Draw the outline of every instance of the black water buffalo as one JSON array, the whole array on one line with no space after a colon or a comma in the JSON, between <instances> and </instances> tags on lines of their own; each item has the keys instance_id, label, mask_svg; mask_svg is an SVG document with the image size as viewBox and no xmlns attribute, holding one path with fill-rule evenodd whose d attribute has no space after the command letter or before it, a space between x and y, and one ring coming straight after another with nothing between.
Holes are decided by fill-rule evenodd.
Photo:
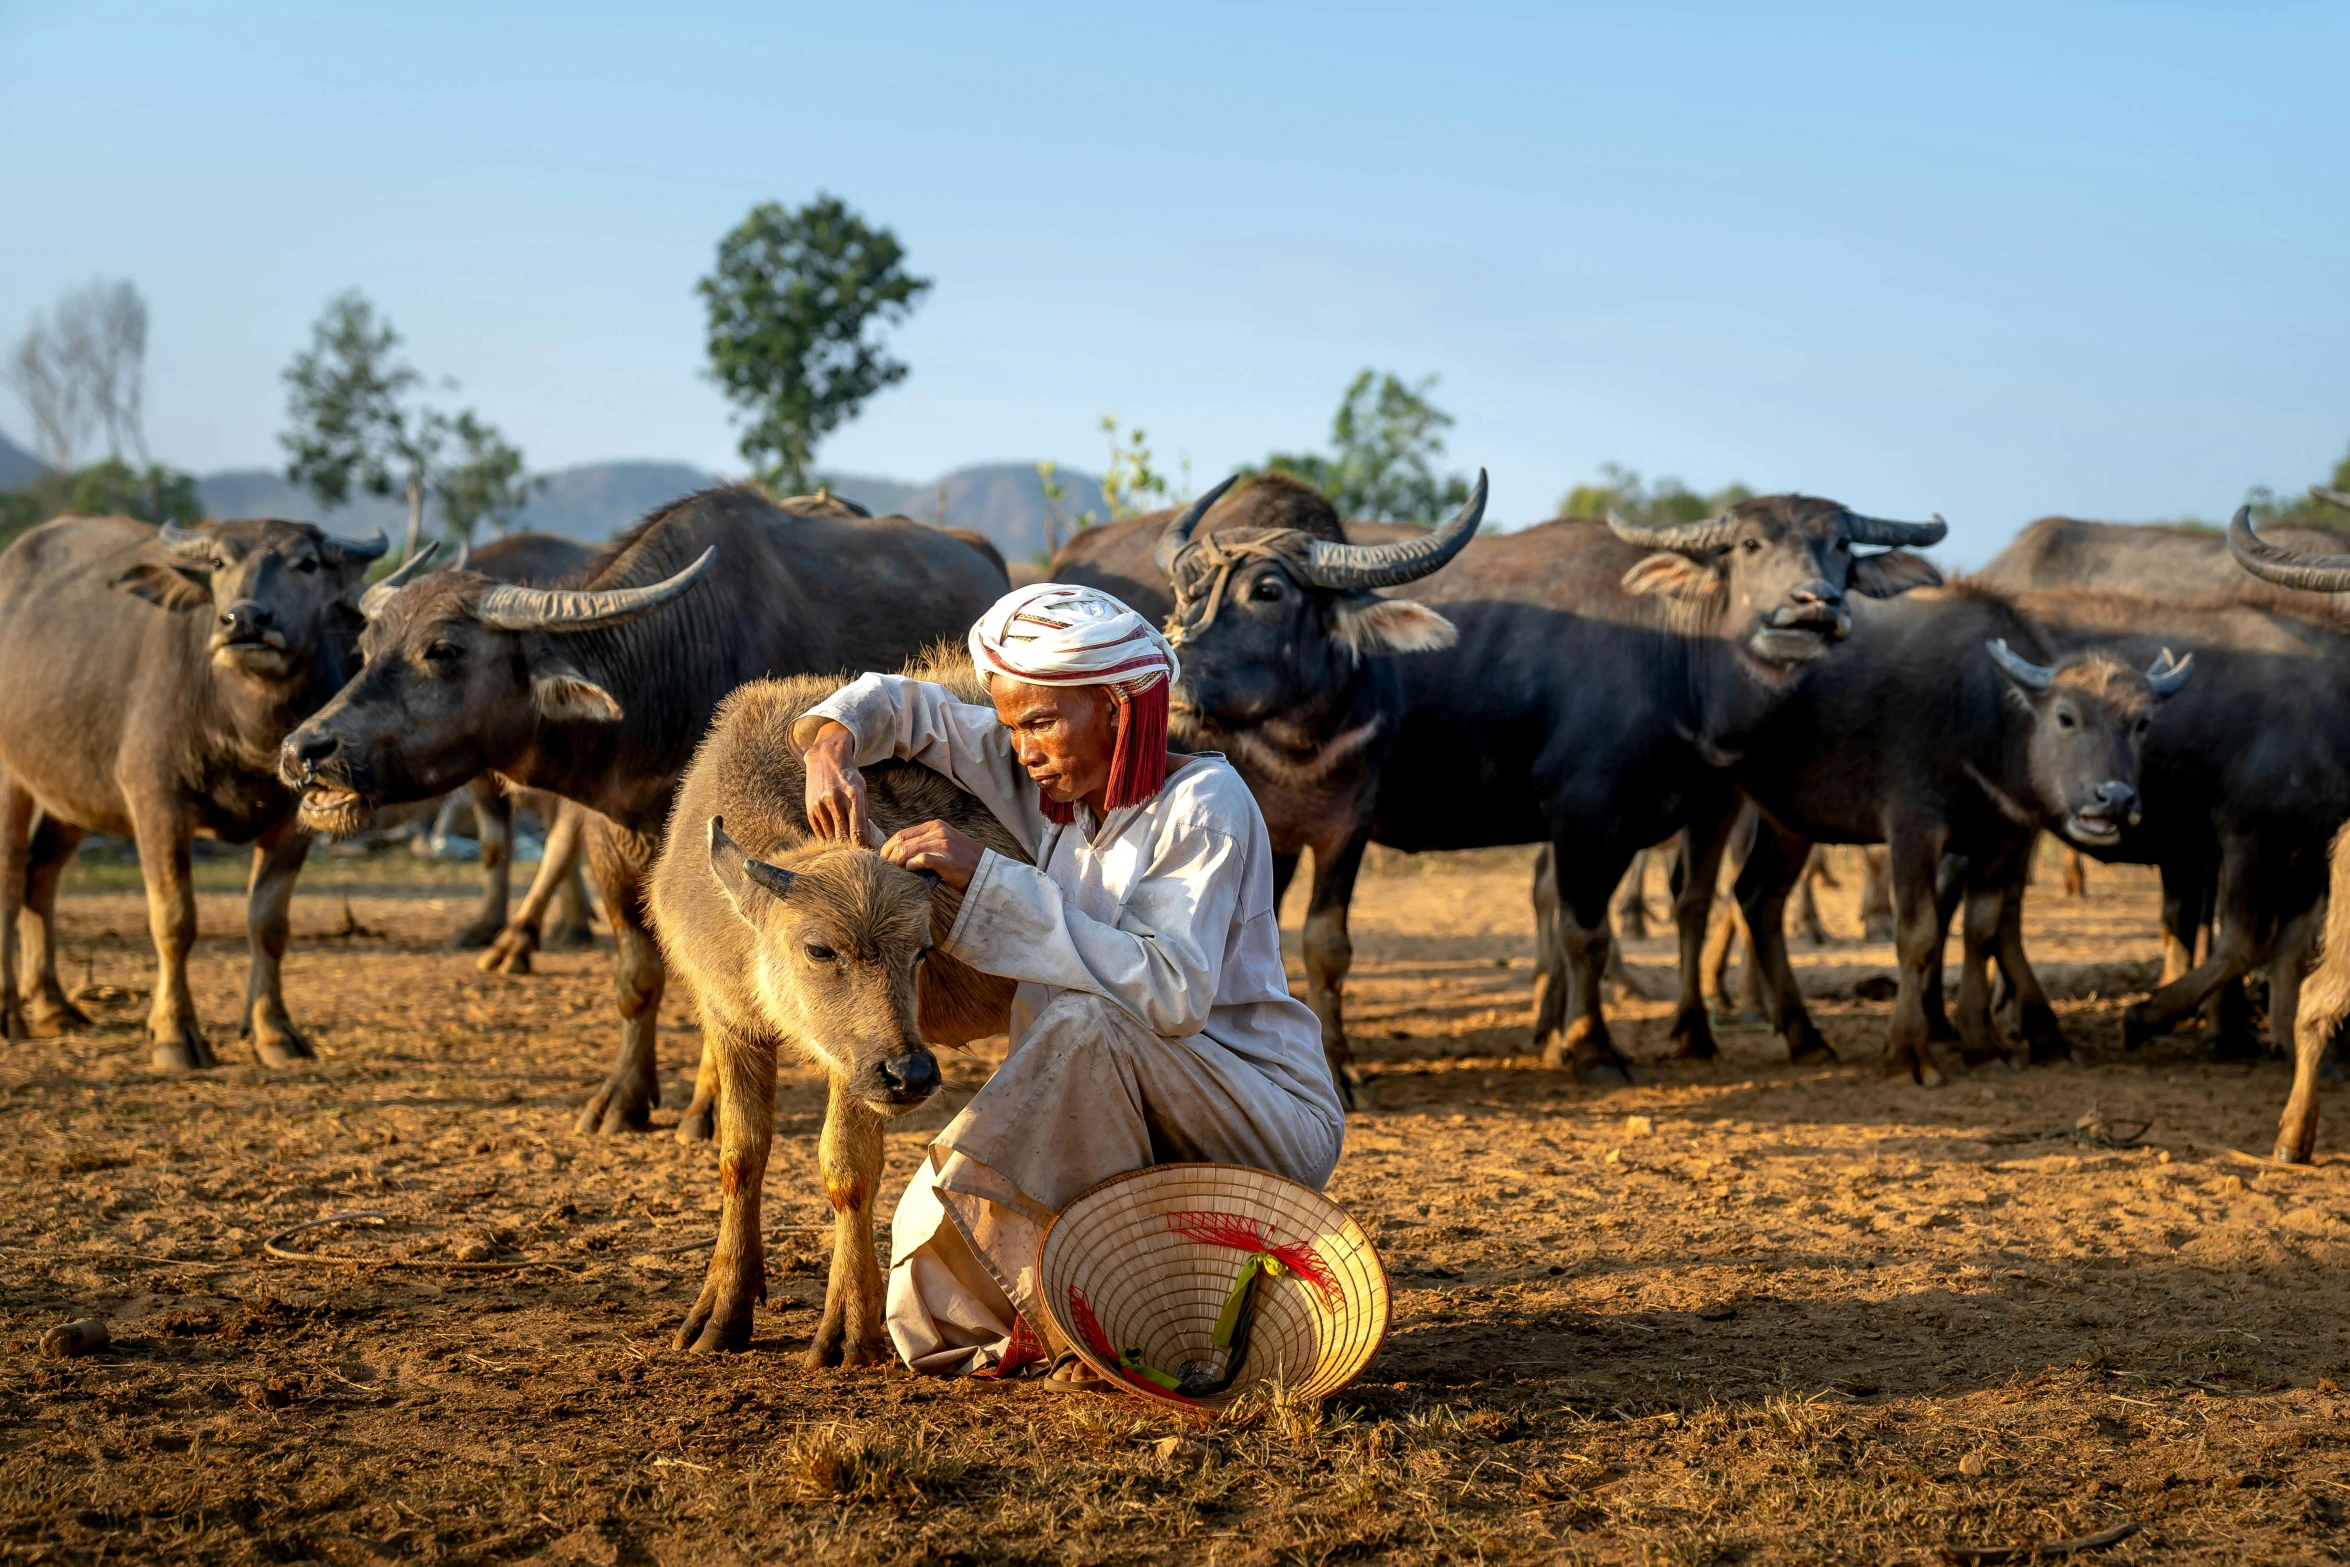
<instances>
[{"instance_id":1,"label":"black water buffalo","mask_svg":"<svg viewBox=\"0 0 2350 1567\"><path fill-rule=\"evenodd\" d=\"M961 539L903 518L872 519L828 498L772 502L750 488L726 487L691 495L652 514L604 554L575 589L551 590L494 584L470 570L424 574L368 606L363 671L282 746L283 773L303 790L302 818L323 831L350 831L378 804L439 794L487 770L589 807L588 852L617 941L622 1042L613 1070L580 1115L584 1132L644 1126L658 1095L654 1038L666 971L644 919L643 880L658 850L677 784L720 701L745 681L805 673L897 668L934 641L960 636L1008 586L999 564ZM707 1073L680 1135L710 1135L714 1078Z\"/></svg>"},{"instance_id":2,"label":"black water buffalo","mask_svg":"<svg viewBox=\"0 0 2350 1567\"><path fill-rule=\"evenodd\" d=\"M87 1025L59 985L53 907L60 873L81 838L94 829L136 838L159 968L148 1025L154 1064L174 1070L210 1066L216 1059L195 1013L185 967L197 930L190 843L196 835L255 845L248 904L251 968L241 1024L261 1061L276 1066L314 1053L286 1014L279 973L293 887L309 843L275 767L280 740L328 699L356 665L357 589L387 542L339 540L308 524L250 519L159 531L126 517L63 517L26 533L0 557L0 857L0 1036ZM19 914L25 915L23 990L17 972Z\"/></svg>"},{"instance_id":3,"label":"black water buffalo","mask_svg":"<svg viewBox=\"0 0 2350 1567\"><path fill-rule=\"evenodd\" d=\"M1316 852L1306 955L1310 988L1334 1067L1349 1061L1342 1014L1347 902L1367 842L1418 850L1548 841L1558 850L1565 978L1545 1056L1601 1080L1627 1075L1602 1017L1599 982L1610 945L1606 905L1632 854L1693 820L1730 816L1730 789L1711 761L1709 735L1767 710L1846 629L1846 590L1884 590L1911 578L1916 559L1855 558L1853 544L1930 544L1943 529L1862 518L1833 503L1783 495L1749 502L1705 523L1658 529L1564 521L1478 538L1482 491L1444 528L1377 547L1340 542L1326 508L1322 528L1234 526L1196 533L1197 509L1169 525L1159 551L1176 600L1168 623L1185 665L1176 698L1187 742L1225 750L1249 779L1269 817ZM1675 1030L1694 1049L1711 1041L1694 977L1702 943L1684 942L1685 999ZM1713 861L1684 880L1709 900ZM1382 598L1375 589L1408 585L1412 598Z\"/></svg>"},{"instance_id":4,"label":"black water buffalo","mask_svg":"<svg viewBox=\"0 0 2350 1567\"><path fill-rule=\"evenodd\" d=\"M2119 524L2047 516L2029 525L1984 567L1968 574L1971 580L2014 593L2083 589L2105 590L2150 599L2193 599L2243 596L2253 583L2231 563L2226 535L2210 528L2160 524ZM2326 550L2332 537L2312 528L2276 529L2270 540L2290 550ZM2322 594L2307 594L2305 607L2316 614L2328 612ZM2277 589L2262 589L2267 602L2277 602Z\"/></svg>"},{"instance_id":5,"label":"black water buffalo","mask_svg":"<svg viewBox=\"0 0 2350 1567\"><path fill-rule=\"evenodd\" d=\"M2062 1059L2070 1050L2021 950L2019 908L2028 854L2043 827L2084 848L2116 845L2140 811L2140 754L2158 707L2186 684L2191 661L2157 653L2142 672L2099 650L2056 656L2043 633L2006 595L1970 584L1855 605L1850 645L1748 731L1722 735L1730 775L1766 818L1738 887L1768 986L1772 1021L1797 1057L1829 1053L1799 996L1785 950L1783 904L1816 842L1887 843L1896 913L1897 991L1884 1068L1932 1086L1944 1078L1932 1047L1932 1013L1945 929L1936 886L1947 855L1963 881L1965 962L1961 976L1957 1032L1971 1064L2002 1054L1990 1020L1987 961L1994 953L2015 989L2031 1060Z\"/></svg>"}]
</instances>

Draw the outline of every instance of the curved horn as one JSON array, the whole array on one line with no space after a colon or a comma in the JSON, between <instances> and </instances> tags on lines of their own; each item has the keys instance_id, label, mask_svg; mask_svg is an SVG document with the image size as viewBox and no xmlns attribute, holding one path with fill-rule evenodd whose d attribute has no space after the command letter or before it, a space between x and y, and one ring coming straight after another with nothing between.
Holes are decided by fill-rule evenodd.
<instances>
[{"instance_id":1,"label":"curved horn","mask_svg":"<svg viewBox=\"0 0 2350 1567\"><path fill-rule=\"evenodd\" d=\"M324 536L331 546L349 558L362 561L370 561L381 558L389 549L389 540L383 531L379 529L368 540L355 540L329 534Z\"/></svg>"},{"instance_id":2,"label":"curved horn","mask_svg":"<svg viewBox=\"0 0 2350 1567\"><path fill-rule=\"evenodd\" d=\"M1607 527L1618 537L1629 543L1656 550L1694 552L1725 547L1731 540L1738 523L1727 513L1692 523L1665 525L1634 524L1611 508L1607 515Z\"/></svg>"},{"instance_id":3,"label":"curved horn","mask_svg":"<svg viewBox=\"0 0 2350 1567\"><path fill-rule=\"evenodd\" d=\"M1161 533L1154 550L1154 560L1161 572L1172 579L1176 559L1190 540L1193 531L1208 509L1242 477L1236 473L1201 496Z\"/></svg>"},{"instance_id":4,"label":"curved horn","mask_svg":"<svg viewBox=\"0 0 2350 1567\"><path fill-rule=\"evenodd\" d=\"M456 547L456 552L453 558L444 569L454 572L467 570L470 558L470 541L460 540Z\"/></svg>"},{"instance_id":5,"label":"curved horn","mask_svg":"<svg viewBox=\"0 0 2350 1567\"><path fill-rule=\"evenodd\" d=\"M622 623L655 611L683 594L709 569L717 553L713 546L687 567L663 581L642 587L598 590L562 590L499 585L483 595L476 608L476 619L493 628L511 631L580 631Z\"/></svg>"},{"instance_id":6,"label":"curved horn","mask_svg":"<svg viewBox=\"0 0 2350 1567\"><path fill-rule=\"evenodd\" d=\"M366 589L359 601L359 609L363 618L372 620L399 591L418 574L439 550L441 544L436 539L403 562L384 578Z\"/></svg>"},{"instance_id":7,"label":"curved horn","mask_svg":"<svg viewBox=\"0 0 2350 1567\"><path fill-rule=\"evenodd\" d=\"M2183 686L2192 670L2193 653L2182 659L2176 659L2168 647L2161 649L2161 656L2147 669L2145 677L2157 697L2167 698Z\"/></svg>"},{"instance_id":8,"label":"curved horn","mask_svg":"<svg viewBox=\"0 0 2350 1567\"><path fill-rule=\"evenodd\" d=\"M2228 547L2238 564L2253 575L2281 586L2320 592L2350 591L2350 554L2307 555L2261 541L2251 526L2248 505L2235 512L2228 530Z\"/></svg>"},{"instance_id":9,"label":"curved horn","mask_svg":"<svg viewBox=\"0 0 2350 1567\"><path fill-rule=\"evenodd\" d=\"M1920 548L1937 544L1947 535L1947 523L1936 513L1927 523L1909 523L1876 518L1847 511L1843 517L1842 534L1847 541L1859 544Z\"/></svg>"},{"instance_id":10,"label":"curved horn","mask_svg":"<svg viewBox=\"0 0 2350 1567\"><path fill-rule=\"evenodd\" d=\"M2054 670L2028 661L2012 651L2004 639L1993 639L1985 644L1992 659L2007 676L2019 685L2036 692L2047 690L2053 682L2055 674Z\"/></svg>"},{"instance_id":11,"label":"curved horn","mask_svg":"<svg viewBox=\"0 0 2350 1567\"><path fill-rule=\"evenodd\" d=\"M2350 510L2350 491L2323 486L2311 485L2308 490L2311 496L2320 501L2345 510Z\"/></svg>"},{"instance_id":12,"label":"curved horn","mask_svg":"<svg viewBox=\"0 0 2350 1567\"><path fill-rule=\"evenodd\" d=\"M158 540L176 555L194 561L210 560L213 544L206 534L181 529L171 520L165 520L158 529Z\"/></svg>"},{"instance_id":13,"label":"curved horn","mask_svg":"<svg viewBox=\"0 0 2350 1567\"><path fill-rule=\"evenodd\" d=\"M749 855L725 830L722 816L712 816L707 825L710 865L731 894L738 879L748 881L780 899L788 899L797 873L761 861Z\"/></svg>"},{"instance_id":14,"label":"curved horn","mask_svg":"<svg viewBox=\"0 0 2350 1567\"><path fill-rule=\"evenodd\" d=\"M1481 469L1466 503L1452 519L1422 537L1379 546L1363 546L1311 539L1300 573L1314 585L1333 590L1360 590L1393 586L1430 575L1451 560L1477 532L1486 507L1488 491L1487 474Z\"/></svg>"}]
</instances>

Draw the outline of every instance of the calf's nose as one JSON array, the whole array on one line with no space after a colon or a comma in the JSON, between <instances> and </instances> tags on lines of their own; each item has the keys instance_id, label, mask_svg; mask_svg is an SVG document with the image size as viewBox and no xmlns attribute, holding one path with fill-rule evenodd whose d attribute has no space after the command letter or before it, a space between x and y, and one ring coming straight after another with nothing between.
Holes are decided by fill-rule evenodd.
<instances>
[{"instance_id":1,"label":"calf's nose","mask_svg":"<svg viewBox=\"0 0 2350 1567\"><path fill-rule=\"evenodd\" d=\"M268 627L272 618L269 611L255 604L239 602L221 611L218 616L219 626L232 638L244 638L256 635Z\"/></svg>"},{"instance_id":2,"label":"calf's nose","mask_svg":"<svg viewBox=\"0 0 2350 1567\"><path fill-rule=\"evenodd\" d=\"M2095 793L2096 804L2105 814L2135 820L2138 813L2138 792L2131 784L2117 780L2107 780L2099 785Z\"/></svg>"},{"instance_id":3,"label":"calf's nose","mask_svg":"<svg viewBox=\"0 0 2350 1567\"><path fill-rule=\"evenodd\" d=\"M875 1069L893 1101L909 1103L927 1098L939 1088L941 1080L936 1058L926 1050L916 1050L880 1061Z\"/></svg>"},{"instance_id":4,"label":"calf's nose","mask_svg":"<svg viewBox=\"0 0 2350 1567\"><path fill-rule=\"evenodd\" d=\"M1814 579L1799 585L1792 590L1790 597L1795 604L1806 606L1839 607L1844 595L1837 587L1823 579Z\"/></svg>"},{"instance_id":5,"label":"calf's nose","mask_svg":"<svg viewBox=\"0 0 2350 1567\"><path fill-rule=\"evenodd\" d=\"M329 758L339 749L340 738L331 732L314 730L310 731L298 731L286 740L283 749L294 762L306 768L313 767Z\"/></svg>"}]
</instances>

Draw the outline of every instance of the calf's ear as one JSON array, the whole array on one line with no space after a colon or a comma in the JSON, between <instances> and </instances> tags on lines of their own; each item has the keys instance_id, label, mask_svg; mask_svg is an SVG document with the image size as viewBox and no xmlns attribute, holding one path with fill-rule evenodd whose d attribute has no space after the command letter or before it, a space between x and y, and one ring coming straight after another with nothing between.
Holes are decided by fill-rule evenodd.
<instances>
[{"instance_id":1,"label":"calf's ear","mask_svg":"<svg viewBox=\"0 0 2350 1567\"><path fill-rule=\"evenodd\" d=\"M1722 579L1713 568L1680 553L1667 551L1649 555L1630 568L1621 580L1621 588L1630 596L1659 595L1686 598L1704 597L1722 591Z\"/></svg>"},{"instance_id":2,"label":"calf's ear","mask_svg":"<svg viewBox=\"0 0 2350 1567\"><path fill-rule=\"evenodd\" d=\"M724 830L722 817L713 816L708 823L710 867L740 918L755 925L754 908L762 893L781 899L789 897L795 874L750 858Z\"/></svg>"},{"instance_id":3,"label":"calf's ear","mask_svg":"<svg viewBox=\"0 0 2350 1567\"><path fill-rule=\"evenodd\" d=\"M1408 600L1373 598L1339 604L1335 624L1335 635L1353 658L1382 653L1400 654L1435 651L1452 647L1458 640L1457 628L1449 620L1426 606Z\"/></svg>"},{"instance_id":4,"label":"calf's ear","mask_svg":"<svg viewBox=\"0 0 2350 1567\"><path fill-rule=\"evenodd\" d=\"M531 684L532 701L541 717L550 721L619 722L624 716L622 707L608 691L562 664L547 664L533 668Z\"/></svg>"},{"instance_id":5,"label":"calf's ear","mask_svg":"<svg viewBox=\"0 0 2350 1567\"><path fill-rule=\"evenodd\" d=\"M180 563L140 561L111 579L109 586L174 612L184 612L209 606L212 601L209 571L203 567Z\"/></svg>"},{"instance_id":6,"label":"calf's ear","mask_svg":"<svg viewBox=\"0 0 2350 1567\"><path fill-rule=\"evenodd\" d=\"M1942 586L1945 580L1940 570L1924 557L1906 550L1896 549L1877 554L1854 557L1849 581L1852 591L1868 597L1883 599L1897 596L1914 588Z\"/></svg>"}]
</instances>

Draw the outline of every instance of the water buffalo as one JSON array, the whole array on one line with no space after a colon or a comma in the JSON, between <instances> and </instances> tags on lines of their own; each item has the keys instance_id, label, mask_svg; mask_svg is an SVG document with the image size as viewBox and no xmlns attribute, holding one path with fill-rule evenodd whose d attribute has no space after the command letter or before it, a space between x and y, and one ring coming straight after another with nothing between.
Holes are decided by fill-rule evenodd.
<instances>
[{"instance_id":1,"label":"water buffalo","mask_svg":"<svg viewBox=\"0 0 2350 1567\"><path fill-rule=\"evenodd\" d=\"M1444 528L1374 547L1339 541L1325 507L1322 527L1235 527L1195 534L1199 508L1170 524L1158 550L1176 594L1169 625L1185 666L1175 697L1187 742L1226 751L1254 787L1270 824L1316 853L1306 944L1309 996L1323 1020L1325 1046L1342 1079L1349 1056L1342 1017L1347 901L1367 842L1417 851L1549 840L1557 847L1564 975L1544 1054L1597 1081L1628 1075L1604 1025L1599 983L1611 945L1606 906L1632 855L1695 820L1734 815L1707 737L1781 700L1801 670L1843 636L1846 591L1889 591L1916 579L1917 558L1855 557L1854 544L1931 544L1943 527L1882 522L1809 497L1769 496L1684 528L1562 521L1476 538L1483 488ZM1675 1034L1694 1050L1711 1043L1695 976L1702 938L1683 941L1684 996ZM1710 902L1719 833L1709 854L1691 862L1682 897Z\"/></svg>"},{"instance_id":2,"label":"water buffalo","mask_svg":"<svg viewBox=\"0 0 2350 1567\"><path fill-rule=\"evenodd\" d=\"M1830 1053L1802 1003L1786 956L1783 905L1816 842L1886 843L1895 902L1898 989L1884 1069L1932 1086L1944 1080L1932 1047L1931 1003L1945 931L1936 882L1948 855L1962 862L1966 963L1962 970L1957 1029L1970 1063L2002 1054L1991 1022L1986 960L1994 954L2018 993L2021 1027L2034 1062L2063 1058L2070 1050L2022 953L2017 908L2029 852L2043 827L2083 847L2114 845L2140 810L2139 755L2157 706L2186 684L2191 661L2157 655L2142 674L2103 652L2052 655L2041 631L2003 593L1968 584L1854 606L1852 644L1749 730L1723 736L1730 775L1767 818L1739 881L1739 892L1769 991L1772 1020L1797 1059Z\"/></svg>"},{"instance_id":3,"label":"water buffalo","mask_svg":"<svg viewBox=\"0 0 2350 1567\"><path fill-rule=\"evenodd\" d=\"M809 1366L878 1364L890 1357L872 1234L886 1121L928 1100L941 1081L933 1050L1005 1030L1013 983L979 973L933 949L951 931L963 894L937 880L892 866L871 849L822 842L806 824L804 770L788 739L789 724L838 688L839 677L806 676L747 684L724 701L677 792L676 821L648 883L653 923L672 966L693 992L705 1029L705 1064L719 1082L720 1238L700 1296L676 1336L676 1347L704 1352L748 1347L754 1301L764 1297L760 1196L772 1137L776 1058L788 1046L824 1068L831 1083L818 1160L837 1226L826 1308L806 1358ZM883 833L942 818L999 853L1026 861L1020 842L971 797L920 763L882 763L865 771L875 823ZM966 660L906 669L907 674L955 686L969 701L986 702Z\"/></svg>"},{"instance_id":4,"label":"water buffalo","mask_svg":"<svg viewBox=\"0 0 2350 1567\"><path fill-rule=\"evenodd\" d=\"M622 1040L614 1068L580 1115L583 1132L644 1126L658 1096L654 1039L666 970L645 923L642 894L681 776L721 699L748 680L802 673L897 668L935 640L958 637L1007 586L999 566L964 541L903 518L870 519L831 499L801 498L776 504L749 487L723 487L690 495L655 512L602 555L577 588L556 590L497 585L470 570L425 574L366 606L365 669L283 744L283 774L303 789L302 819L323 831L350 831L379 803L429 797L487 770L588 806L587 851L617 943ZM681 1135L709 1136L713 1107L703 1093L680 1126Z\"/></svg>"},{"instance_id":5,"label":"water buffalo","mask_svg":"<svg viewBox=\"0 0 2350 1567\"><path fill-rule=\"evenodd\" d=\"M280 978L292 889L311 840L296 824L294 795L277 779L276 752L283 737L331 696L352 670L360 616L353 597L388 542L340 540L308 524L253 519L157 530L125 517L63 517L25 533L0 558L0 828L0 1036L87 1025L57 981L54 906L58 877L80 839L93 829L136 838L159 969L147 1027L155 1066L180 1070L216 1064L190 995L185 964L197 930L190 843L196 835L255 845L248 900L251 965L241 1024L262 1063L280 1065L315 1053L287 1016ZM16 937L20 911L25 919L26 996L19 993Z\"/></svg>"}]
</instances>

